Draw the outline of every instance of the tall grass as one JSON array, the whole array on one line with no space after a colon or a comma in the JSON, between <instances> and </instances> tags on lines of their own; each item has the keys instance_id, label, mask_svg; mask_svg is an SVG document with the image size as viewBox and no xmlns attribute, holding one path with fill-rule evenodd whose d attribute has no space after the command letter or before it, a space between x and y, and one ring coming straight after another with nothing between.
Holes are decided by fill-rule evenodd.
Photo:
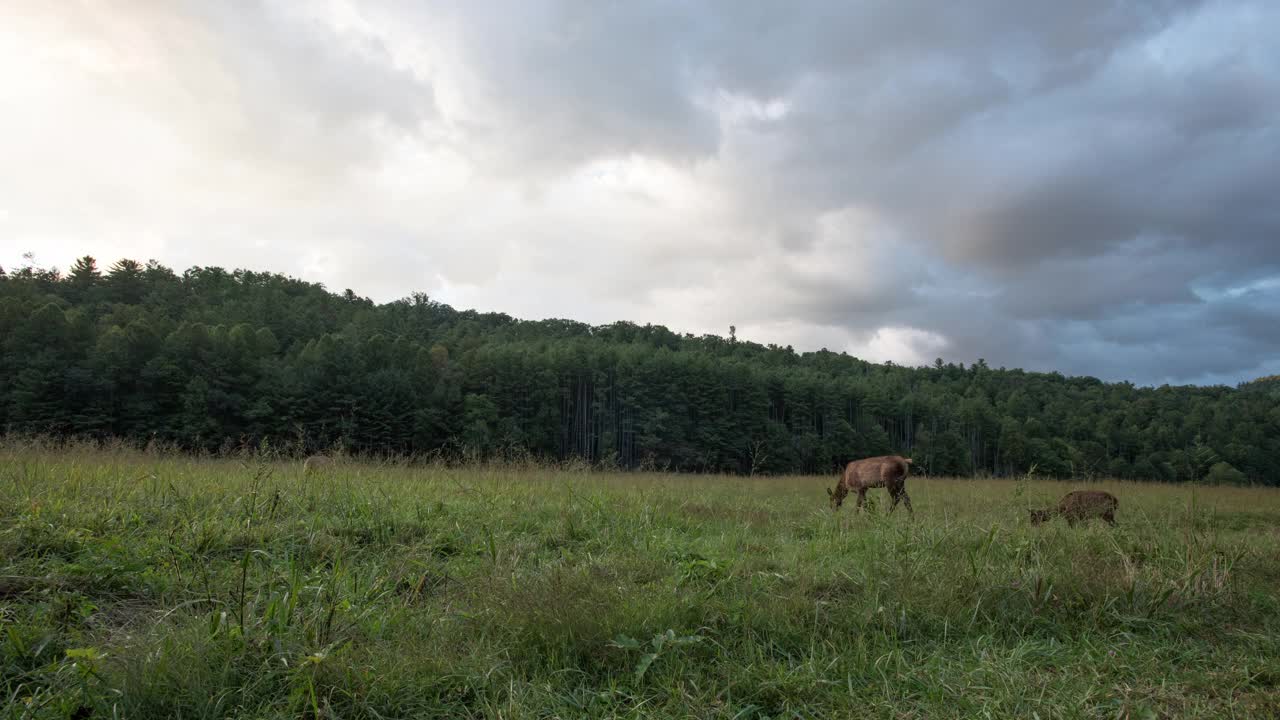
<instances>
[{"instance_id":1,"label":"tall grass","mask_svg":"<svg viewBox=\"0 0 1280 720\"><path fill-rule=\"evenodd\" d=\"M507 465L471 467L348 463L305 477L300 464L258 457L215 459L128 450L9 444L0 451L0 702L9 717L770 717L1268 717L1280 711L1280 490L1095 483L1119 496L1118 526L1029 526L1027 509L1051 504L1072 486L1054 482L910 478L915 515L887 514L884 493L876 490L871 513L830 512L823 489L832 478L753 478L601 473Z\"/></svg>"}]
</instances>

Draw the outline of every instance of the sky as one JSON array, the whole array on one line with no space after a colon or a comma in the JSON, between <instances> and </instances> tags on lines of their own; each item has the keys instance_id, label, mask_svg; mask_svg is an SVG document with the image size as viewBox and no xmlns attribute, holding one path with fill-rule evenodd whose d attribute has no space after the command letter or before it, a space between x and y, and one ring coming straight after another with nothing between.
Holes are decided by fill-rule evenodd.
<instances>
[{"instance_id":1,"label":"sky","mask_svg":"<svg viewBox=\"0 0 1280 720\"><path fill-rule=\"evenodd\" d=\"M420 291L456 307L601 324L622 320L740 338L917 366L938 358L1153 384L1231 384L1280 371L1280 44L1280 4L1272 0L1019 2L676 0L469 1L395 0L75 1L3 0L0 4L0 266L68 267L76 257L155 259L179 271L195 265L276 271L385 302Z\"/></svg>"}]
</instances>

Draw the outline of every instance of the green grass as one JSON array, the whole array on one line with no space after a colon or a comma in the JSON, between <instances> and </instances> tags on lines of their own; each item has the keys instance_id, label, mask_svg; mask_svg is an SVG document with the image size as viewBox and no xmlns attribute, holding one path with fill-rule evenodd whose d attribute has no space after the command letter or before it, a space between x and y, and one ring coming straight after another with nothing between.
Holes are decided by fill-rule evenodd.
<instances>
[{"instance_id":1,"label":"green grass","mask_svg":"<svg viewBox=\"0 0 1280 720\"><path fill-rule=\"evenodd\" d=\"M52 450L10 444L0 449L0 703L6 717L313 717L371 718L726 717L1039 717L1043 718L1274 717L1280 709L1280 490L1099 483L1120 498L1119 525L1029 527L1026 508L1049 504L1078 484L910 478L915 514L887 514L884 490L873 491L874 512L834 516L825 502L830 478L745 478L351 464L305 479L296 463L166 457L119 450Z\"/></svg>"}]
</instances>

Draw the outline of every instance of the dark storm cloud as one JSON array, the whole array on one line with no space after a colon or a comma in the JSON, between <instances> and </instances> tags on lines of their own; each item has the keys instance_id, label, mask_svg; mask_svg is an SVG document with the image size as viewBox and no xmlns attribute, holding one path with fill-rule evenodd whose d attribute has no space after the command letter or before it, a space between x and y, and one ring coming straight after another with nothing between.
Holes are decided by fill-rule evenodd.
<instances>
[{"instance_id":1,"label":"dark storm cloud","mask_svg":"<svg viewBox=\"0 0 1280 720\"><path fill-rule=\"evenodd\" d=\"M1048 261L1014 274L1001 284L997 301L1009 310L1009 316L1021 319L1060 319L1097 320L1117 306L1148 306L1199 302L1198 298L1189 285L1201 273L1205 263L1215 261L1210 253L1186 251L1160 243L1139 243L1106 254L1082 258L1064 258Z\"/></svg>"},{"instance_id":2,"label":"dark storm cloud","mask_svg":"<svg viewBox=\"0 0 1280 720\"><path fill-rule=\"evenodd\" d=\"M756 198L772 196L777 213L808 207L816 211L851 203L873 207L908 233L919 252L902 260L940 280L931 306L886 309L879 322L902 322L944 335L954 356L1144 380L1192 381L1214 376L1247 377L1280 351L1260 296L1201 300L1191 289L1198 280L1280 269L1280 220L1272 194L1280 184L1280 52L1271 40L1280 29L1277 13L1262 4L1100 4L1070 17L974 13L988 23L979 29L951 19L921 27L897 20L891 12L849 30L856 50L806 54L808 80L786 92L774 74L764 86L794 101L792 113L760 138L770 164L758 169L786 175ZM1116 315L1138 326L1157 324L1164 334L1157 344L1097 324ZM842 301L834 300L814 313L827 321L839 314ZM847 324L856 328L869 322L861 313L848 313ZM845 27L846 18L827 17L829 28Z\"/></svg>"}]
</instances>

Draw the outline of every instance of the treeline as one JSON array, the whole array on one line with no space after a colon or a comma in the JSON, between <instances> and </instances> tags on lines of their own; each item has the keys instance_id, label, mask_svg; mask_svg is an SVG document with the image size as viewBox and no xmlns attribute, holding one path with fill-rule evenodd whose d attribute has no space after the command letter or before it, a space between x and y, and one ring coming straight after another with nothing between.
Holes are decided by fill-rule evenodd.
<instances>
[{"instance_id":1,"label":"treeline","mask_svg":"<svg viewBox=\"0 0 1280 720\"><path fill-rule=\"evenodd\" d=\"M599 465L745 473L831 472L849 458L891 452L909 453L923 471L935 474L1038 474L1062 477L1108 477L1280 485L1280 385L1273 378L1241 386L1141 388L1080 377L941 362L922 369L876 364L828 351L804 353L717 336L680 335L660 326L619 323L597 327L564 320L520 321L505 315L456 310L419 294L386 305L277 274L195 266L180 275L154 262L119 261L104 272L87 256L65 273L33 266L0 273L0 425L10 433L121 438L205 450L266 443L312 450L341 446L349 452L374 454L527 455L549 459L581 458Z\"/></svg>"}]
</instances>

